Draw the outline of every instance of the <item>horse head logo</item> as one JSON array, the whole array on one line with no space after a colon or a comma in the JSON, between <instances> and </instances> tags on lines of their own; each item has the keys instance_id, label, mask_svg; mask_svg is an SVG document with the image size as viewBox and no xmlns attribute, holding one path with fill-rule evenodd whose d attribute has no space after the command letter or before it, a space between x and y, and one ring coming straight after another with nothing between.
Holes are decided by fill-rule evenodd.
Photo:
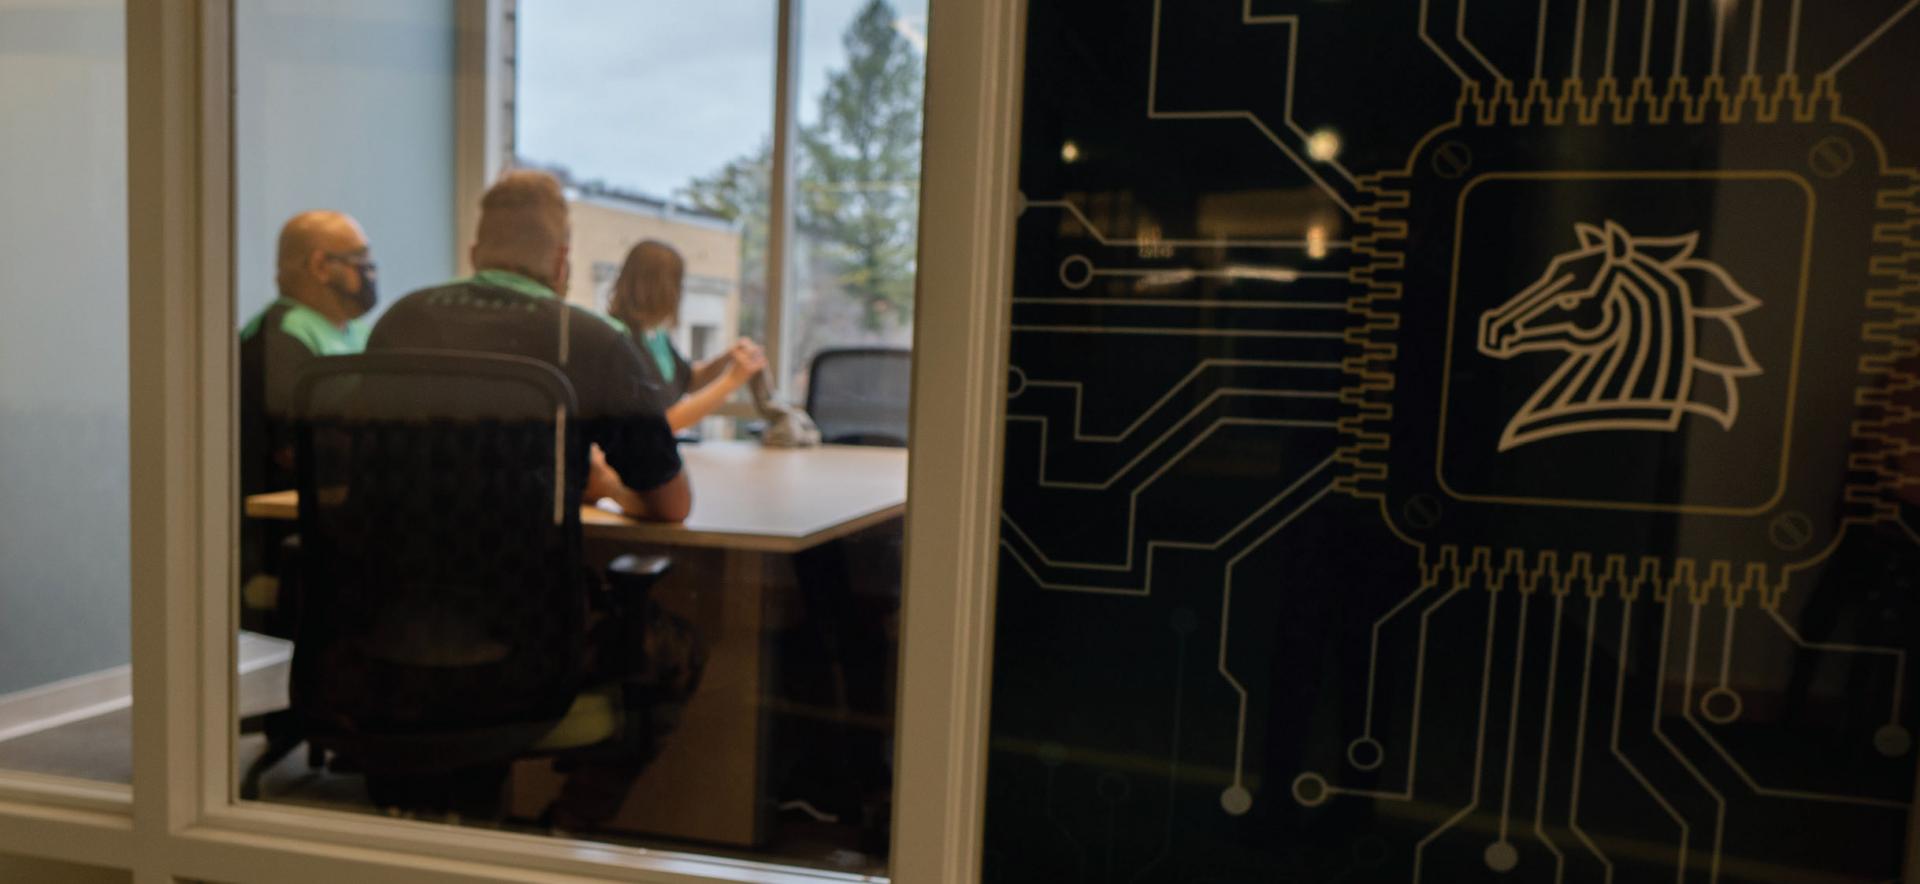
<instances>
[{"instance_id":1,"label":"horse head logo","mask_svg":"<svg viewBox=\"0 0 1920 884\"><path fill-rule=\"evenodd\" d=\"M1501 451L1546 438L1602 430L1674 431L1688 412L1707 417L1729 430L1740 414L1737 379L1763 373L1750 352L1737 318L1761 305L1718 264L1695 256L1699 233L1670 237L1636 237L1611 220L1600 226L1576 224L1579 248L1557 255L1536 282L1480 318L1477 346L1481 353L1503 361L1531 352L1557 351L1568 355L1511 420L1498 441Z\"/></svg>"}]
</instances>

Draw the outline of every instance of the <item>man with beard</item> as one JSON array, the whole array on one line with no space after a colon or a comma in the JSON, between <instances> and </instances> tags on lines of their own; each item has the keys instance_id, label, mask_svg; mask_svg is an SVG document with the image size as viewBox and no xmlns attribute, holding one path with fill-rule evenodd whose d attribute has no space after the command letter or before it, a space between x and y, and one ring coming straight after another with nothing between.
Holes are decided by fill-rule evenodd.
<instances>
[{"instance_id":1,"label":"man with beard","mask_svg":"<svg viewBox=\"0 0 1920 884\"><path fill-rule=\"evenodd\" d=\"M240 332L241 440L241 477L244 496L294 488L293 452L284 421L297 376L310 361L321 357L358 354L365 348L370 328L358 320L377 304L376 271L365 233L353 218L337 211L317 210L300 213L285 223L277 241L276 281L279 297L246 324ZM279 572L273 555L292 523L269 525L246 519L242 547L242 585ZM268 589L263 585L248 588L255 596Z\"/></svg>"}]
</instances>

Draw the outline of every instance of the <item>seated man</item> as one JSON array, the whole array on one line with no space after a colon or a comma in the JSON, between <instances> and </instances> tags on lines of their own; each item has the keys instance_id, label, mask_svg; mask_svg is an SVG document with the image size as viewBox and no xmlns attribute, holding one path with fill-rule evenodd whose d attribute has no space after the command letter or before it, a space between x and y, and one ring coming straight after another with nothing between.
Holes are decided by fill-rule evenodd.
<instances>
[{"instance_id":1,"label":"seated man","mask_svg":"<svg viewBox=\"0 0 1920 884\"><path fill-rule=\"evenodd\" d=\"M377 304L375 268L364 232L352 217L333 211L307 211L287 221L280 232L277 251L276 283L279 297L247 323L240 332L241 468L243 495L251 495L294 488L292 451L283 420L299 372L315 358L361 353L369 330L359 319ZM291 529L290 523L268 523L251 519L243 521L242 585L258 576L278 574L272 554ZM250 607L269 607L263 602Z\"/></svg>"},{"instance_id":2,"label":"seated man","mask_svg":"<svg viewBox=\"0 0 1920 884\"><path fill-rule=\"evenodd\" d=\"M470 278L415 292L396 302L373 329L368 350L407 349L463 350L528 357L555 366L569 379L576 395L582 433L572 434L579 446L593 445L592 469L570 478L583 488L583 500L611 497L633 518L682 521L691 509L691 490L656 392L633 342L598 314L563 302L556 294L566 289L570 230L567 206L559 182L543 172L517 171L506 174L485 194L472 259L477 272ZM622 680L655 703L646 718L665 725L697 684L704 656L685 624L658 614L649 620L644 641L652 657L643 675L611 671L609 651L623 638L597 628L589 652L597 678ZM567 828L587 827L614 815L648 758L600 759L572 771L555 812L555 824ZM575 450L568 463L589 463L587 452ZM662 736L666 727L656 725L653 736Z\"/></svg>"},{"instance_id":3,"label":"seated man","mask_svg":"<svg viewBox=\"0 0 1920 884\"><path fill-rule=\"evenodd\" d=\"M586 499L612 497L633 518L681 521L691 508L691 492L648 374L631 340L600 315L559 300L567 285L570 229L564 195L557 181L543 172L517 171L504 175L484 196L478 233L470 254L477 271L473 277L413 293L397 302L373 329L369 350L409 348L467 350L529 357L556 366L572 382L589 440L599 449Z\"/></svg>"}]
</instances>

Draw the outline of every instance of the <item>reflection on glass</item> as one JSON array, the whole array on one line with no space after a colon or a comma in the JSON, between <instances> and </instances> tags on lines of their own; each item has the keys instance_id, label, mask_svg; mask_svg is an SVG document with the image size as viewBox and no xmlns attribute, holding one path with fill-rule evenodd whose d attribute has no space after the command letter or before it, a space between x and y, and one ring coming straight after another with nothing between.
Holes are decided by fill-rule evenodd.
<instances>
[{"instance_id":1,"label":"reflection on glass","mask_svg":"<svg viewBox=\"0 0 1920 884\"><path fill-rule=\"evenodd\" d=\"M124 783L131 782L129 635L127 292L124 5L106 0L52 4L24 0L0 2L0 254L0 505L0 768Z\"/></svg>"}]
</instances>

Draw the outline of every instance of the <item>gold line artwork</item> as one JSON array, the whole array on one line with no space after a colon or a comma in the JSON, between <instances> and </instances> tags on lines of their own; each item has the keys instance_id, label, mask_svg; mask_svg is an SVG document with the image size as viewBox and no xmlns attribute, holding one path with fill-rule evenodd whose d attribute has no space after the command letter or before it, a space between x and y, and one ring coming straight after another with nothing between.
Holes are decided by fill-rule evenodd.
<instances>
[{"instance_id":1,"label":"gold line artwork","mask_svg":"<svg viewBox=\"0 0 1920 884\"><path fill-rule=\"evenodd\" d=\"M1920 0L1884 0L1899 11L1829 12L1802 55L1800 0L1705 5L1677 0L1421 0L1376 34L1345 12L1302 0L1141 0L1139 53L1146 94L1114 89L1112 150L1151 159L1108 169L1087 161L1101 142L1076 130L1070 170L1038 151L1021 193L1006 416L1001 597L1031 597L996 661L1043 670L1071 657L1076 686L1106 682L1150 646L1174 649L1163 803L1122 806L1141 762L1075 772L1085 799L1050 789L1070 773L1067 739L1122 757L1140 741L1096 735L1068 714L1132 715L1096 691L1070 698L1065 679L1006 684L1037 733L1052 735L1043 817L1090 878L1103 823L1111 869L1126 852L1130 812L1165 839L1132 880L1154 881L1217 813L1249 832L1291 814L1346 804L1358 853L1329 838L1324 877L1434 884L1503 875L1527 882L1809 880L1859 862L1859 880L1891 881L1910 865L1892 833L1912 809L1914 648L1890 634L1847 634L1859 591L1911 571L1915 355L1920 313L1920 181L1908 140L1885 140L1887 107L1842 113L1920 33ZM1853 751L1809 752L1790 742L1801 721L1828 730ZM1834 855L1772 837L1772 818L1792 819ZM1274 869L1221 866L1221 880L1266 880ZM1844 721L1827 714L1828 686L1846 682Z\"/></svg>"},{"instance_id":2,"label":"gold line artwork","mask_svg":"<svg viewBox=\"0 0 1920 884\"><path fill-rule=\"evenodd\" d=\"M1480 492L1457 485L1449 471L1449 447L1443 443L1434 453L1433 469L1440 491L1455 499L1476 502L1633 511L1661 511L1708 515L1756 515L1774 508L1787 491L1794 445L1792 428L1796 426L1807 303L1815 260L1816 219L1819 213L1818 194L1804 177L1789 171L1723 170L1573 170L1484 173L1462 189L1454 209L1456 234L1450 285L1452 292L1446 325L1444 369L1440 377L1440 405L1436 423L1442 440L1449 436L1449 420L1458 431L1457 406L1463 391L1456 389L1455 360L1496 359L1482 349L1482 310L1468 305L1470 280L1462 275L1469 238L1464 235L1468 203L1481 187L1500 182L1561 181L1565 182L1668 181L1776 182L1790 184L1804 196L1797 269L1790 274L1774 274L1773 283L1793 280L1793 290L1780 289L1764 299L1750 295L1757 305L1740 315L1742 338L1750 342L1757 329L1749 321L1763 311L1769 318L1767 324L1781 323L1793 329L1789 346L1769 356L1763 371L1769 378L1785 380L1784 416L1779 419L1777 465L1770 481L1743 489L1753 499L1713 503L1697 500L1670 502L1616 500L1598 497L1534 496ZM1722 309L1735 305L1735 296L1723 292L1708 295L1707 310ZM1720 277L1703 272L1689 275L1689 284L1721 286ZM1638 415L1642 420L1666 420L1672 405L1663 400L1657 415ZM1516 451L1518 443L1505 439L1491 442L1501 454ZM1672 239L1690 229L1658 230L1663 237L1646 236L1640 239ZM1673 259L1673 247L1648 247L1661 258ZM1743 293L1758 285L1754 279L1740 278L1736 283ZM1605 235L1605 216L1583 226L1598 228ZM1673 429L1661 424L1630 429L1653 431ZM1720 383L1720 375L1702 375L1710 383ZM1752 390L1741 390L1742 398L1751 399ZM1717 426L1731 426L1704 414ZM1692 411L1684 406L1674 420ZM1687 399L1675 401L1691 401L1696 391L1689 389ZM1634 233L1616 221L1632 240ZM1723 273L1728 280L1736 279L1731 272ZM1761 372L1741 376L1750 379Z\"/></svg>"},{"instance_id":3,"label":"gold line artwork","mask_svg":"<svg viewBox=\"0 0 1920 884\"><path fill-rule=\"evenodd\" d=\"M1697 256L1699 232L1667 237L1638 237L1610 219L1602 225L1575 224L1579 247L1555 256L1538 281L1481 316L1477 347L1486 356L1506 361L1531 352L1563 352L1569 355L1510 420L1497 445L1503 451L1546 438L1598 431L1638 430L1673 431L1688 413L1704 416L1731 430L1739 415L1738 379L1762 375L1738 320L1761 304L1720 265Z\"/></svg>"}]
</instances>

